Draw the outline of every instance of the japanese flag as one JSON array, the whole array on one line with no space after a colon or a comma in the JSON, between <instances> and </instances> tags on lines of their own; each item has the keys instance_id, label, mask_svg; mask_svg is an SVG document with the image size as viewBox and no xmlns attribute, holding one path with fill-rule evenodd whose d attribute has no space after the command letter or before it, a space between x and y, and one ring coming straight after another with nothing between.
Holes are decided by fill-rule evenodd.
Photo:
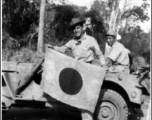
<instances>
[{"instance_id":1,"label":"japanese flag","mask_svg":"<svg viewBox=\"0 0 152 120\"><path fill-rule=\"evenodd\" d=\"M42 79L41 85L44 91L45 92L55 99L71 106L73 106L82 109L88 110L92 112L94 112L95 108L99 95L102 83L105 75L106 69L99 66L92 65L87 63L84 63L72 58L60 53L48 48L47 47L45 57L45 61L43 66L43 70Z\"/></svg>"}]
</instances>

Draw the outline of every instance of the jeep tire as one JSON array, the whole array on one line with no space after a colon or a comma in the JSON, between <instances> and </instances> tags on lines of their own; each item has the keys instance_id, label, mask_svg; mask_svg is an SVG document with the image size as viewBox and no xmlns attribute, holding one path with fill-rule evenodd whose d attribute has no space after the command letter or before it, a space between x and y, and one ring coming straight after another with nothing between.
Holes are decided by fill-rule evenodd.
<instances>
[{"instance_id":1,"label":"jeep tire","mask_svg":"<svg viewBox=\"0 0 152 120\"><path fill-rule=\"evenodd\" d=\"M127 120L128 118L128 107L124 99L116 92L112 90L108 89L102 89L101 92L99 99L100 99L97 105L95 113L95 116L97 120Z\"/></svg>"}]
</instances>

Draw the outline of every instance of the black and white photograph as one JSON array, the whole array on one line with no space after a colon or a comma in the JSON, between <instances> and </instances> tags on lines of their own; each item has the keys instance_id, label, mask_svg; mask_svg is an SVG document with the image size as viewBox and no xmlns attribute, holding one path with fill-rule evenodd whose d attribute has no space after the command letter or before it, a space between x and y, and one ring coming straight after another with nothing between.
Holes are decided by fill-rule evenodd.
<instances>
[{"instance_id":1,"label":"black and white photograph","mask_svg":"<svg viewBox=\"0 0 152 120\"><path fill-rule=\"evenodd\" d=\"M2 0L1 3L1 120L151 120L151 0Z\"/></svg>"}]
</instances>

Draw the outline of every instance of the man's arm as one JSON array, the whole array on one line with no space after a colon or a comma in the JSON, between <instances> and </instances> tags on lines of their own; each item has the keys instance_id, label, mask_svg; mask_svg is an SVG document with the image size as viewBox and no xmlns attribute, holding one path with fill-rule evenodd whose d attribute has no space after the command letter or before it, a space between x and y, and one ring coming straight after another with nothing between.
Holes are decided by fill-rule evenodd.
<instances>
[{"instance_id":1,"label":"man's arm","mask_svg":"<svg viewBox=\"0 0 152 120\"><path fill-rule=\"evenodd\" d=\"M73 46L70 44L73 42L70 41L68 42L63 46L58 47L60 46L56 46L48 45L48 48L50 48L59 52L64 53Z\"/></svg>"},{"instance_id":2,"label":"man's arm","mask_svg":"<svg viewBox=\"0 0 152 120\"><path fill-rule=\"evenodd\" d=\"M107 58L111 59L113 62L117 62L116 61L119 57L122 51L122 49L123 47L118 44L114 43L114 45L112 46L108 55Z\"/></svg>"},{"instance_id":3,"label":"man's arm","mask_svg":"<svg viewBox=\"0 0 152 120\"><path fill-rule=\"evenodd\" d=\"M96 40L94 38L94 40L91 44L90 42L91 46L90 49L96 54L98 59L99 59L101 66L105 66L106 62L105 64L105 58L99 47L99 46Z\"/></svg>"},{"instance_id":4,"label":"man's arm","mask_svg":"<svg viewBox=\"0 0 152 120\"><path fill-rule=\"evenodd\" d=\"M112 65L112 60L110 58L106 58L106 66L109 67Z\"/></svg>"},{"instance_id":5,"label":"man's arm","mask_svg":"<svg viewBox=\"0 0 152 120\"><path fill-rule=\"evenodd\" d=\"M68 47L64 46L58 47L60 46L54 46L53 49L59 52L64 53L69 49Z\"/></svg>"}]
</instances>

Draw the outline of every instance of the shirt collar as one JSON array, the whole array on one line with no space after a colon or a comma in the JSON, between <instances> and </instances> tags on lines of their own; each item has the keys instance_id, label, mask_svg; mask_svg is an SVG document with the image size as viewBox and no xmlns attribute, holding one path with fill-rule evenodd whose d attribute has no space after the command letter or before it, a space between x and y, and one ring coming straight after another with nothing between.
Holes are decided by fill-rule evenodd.
<instances>
[{"instance_id":1,"label":"shirt collar","mask_svg":"<svg viewBox=\"0 0 152 120\"><path fill-rule=\"evenodd\" d=\"M118 42L116 40L115 43L110 47L114 47Z\"/></svg>"},{"instance_id":2,"label":"shirt collar","mask_svg":"<svg viewBox=\"0 0 152 120\"><path fill-rule=\"evenodd\" d=\"M77 40L80 41L86 40L87 35L88 34L84 33L81 39Z\"/></svg>"},{"instance_id":3,"label":"shirt collar","mask_svg":"<svg viewBox=\"0 0 152 120\"><path fill-rule=\"evenodd\" d=\"M82 41L86 40L87 35L88 34L84 33L81 39L77 40L76 45L80 45Z\"/></svg>"}]
</instances>

